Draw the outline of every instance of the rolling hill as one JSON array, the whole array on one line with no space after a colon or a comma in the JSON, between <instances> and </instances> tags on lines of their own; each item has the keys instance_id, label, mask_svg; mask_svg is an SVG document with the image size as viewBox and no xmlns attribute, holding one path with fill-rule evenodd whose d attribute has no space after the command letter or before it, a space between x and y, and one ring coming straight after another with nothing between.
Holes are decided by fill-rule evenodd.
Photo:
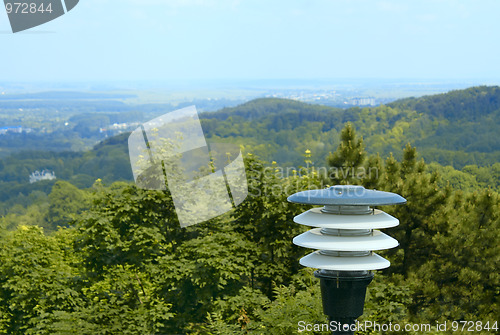
<instances>
[{"instance_id":1,"label":"rolling hill","mask_svg":"<svg viewBox=\"0 0 500 335\"><path fill-rule=\"evenodd\" d=\"M210 140L238 143L246 146L268 160L273 160L285 165L298 165L303 161L302 155L306 149L310 149L317 164L324 164L324 159L329 151L333 151L338 143L338 134L346 122L353 122L359 134L364 137L367 151L372 154L379 153L384 157L392 153L398 157L407 143L417 146L419 152L424 159L460 169L467 165L474 164L485 166L500 161L500 142L497 137L500 132L500 88L483 86L449 92L444 94L399 100L386 106L362 108L339 109L307 104L295 101L275 99L258 99L233 108L224 109L218 112L203 115L203 126Z\"/></svg>"},{"instance_id":2,"label":"rolling hill","mask_svg":"<svg viewBox=\"0 0 500 335\"><path fill-rule=\"evenodd\" d=\"M336 149L339 142L339 135L346 122L352 122L364 140L366 151L370 154L380 154L383 159L392 153L399 158L407 142L416 145L419 155L429 162L436 162L443 166L451 166L444 169L435 164L434 168L458 179L454 182L459 188L464 179L471 180L468 187L474 187L478 185L498 187L500 168L500 143L500 87L474 87L465 90L455 91L444 94L399 100L386 106L341 109L281 99L257 99L232 108L225 108L216 112L201 113L200 118L208 142L227 142L240 144L247 152L251 152L268 162L276 161L278 165L299 167L304 164L304 152L309 149L312 154L311 159L316 166L325 166L327 155ZM97 178L109 183L118 180L132 180L127 147L128 133L107 139L86 152L57 152L25 151L0 159L0 185L3 191L0 200L3 210L16 203L29 204L32 200L29 195L47 193L53 182L47 181L29 185L28 178L33 171L46 169L54 172L57 178L69 181L80 188L90 187ZM454 170L464 170L467 175L457 175L463 172Z\"/></svg>"}]
</instances>

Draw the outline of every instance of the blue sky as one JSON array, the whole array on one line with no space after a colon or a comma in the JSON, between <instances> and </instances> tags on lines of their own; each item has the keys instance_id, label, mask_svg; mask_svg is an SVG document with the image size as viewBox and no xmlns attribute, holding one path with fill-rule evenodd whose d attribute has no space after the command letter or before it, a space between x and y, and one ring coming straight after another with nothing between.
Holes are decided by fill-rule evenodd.
<instances>
[{"instance_id":1,"label":"blue sky","mask_svg":"<svg viewBox=\"0 0 500 335\"><path fill-rule=\"evenodd\" d=\"M90 81L151 80L234 79L238 80L280 78L321 79L363 78L386 79L390 78L441 79L453 80L472 79L500 82L500 19L500 1L492 0L459 1L455 0L416 1L392 0L287 0L80 0L79 5L65 15L51 22L24 32L12 34L5 11L0 10L0 81Z\"/></svg>"}]
</instances>

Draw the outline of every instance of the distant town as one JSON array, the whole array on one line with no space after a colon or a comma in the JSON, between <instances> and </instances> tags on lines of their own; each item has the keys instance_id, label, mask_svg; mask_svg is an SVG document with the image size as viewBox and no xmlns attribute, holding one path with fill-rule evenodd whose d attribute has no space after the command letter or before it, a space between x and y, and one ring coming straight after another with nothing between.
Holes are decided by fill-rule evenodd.
<instances>
[{"instance_id":1,"label":"distant town","mask_svg":"<svg viewBox=\"0 0 500 335\"><path fill-rule=\"evenodd\" d=\"M395 99L377 98L370 96L350 96L346 94L335 91L312 91L300 90L294 91L285 90L266 94L265 97L280 98L289 99L309 103L322 104L340 107L363 106L375 106L393 101Z\"/></svg>"}]
</instances>

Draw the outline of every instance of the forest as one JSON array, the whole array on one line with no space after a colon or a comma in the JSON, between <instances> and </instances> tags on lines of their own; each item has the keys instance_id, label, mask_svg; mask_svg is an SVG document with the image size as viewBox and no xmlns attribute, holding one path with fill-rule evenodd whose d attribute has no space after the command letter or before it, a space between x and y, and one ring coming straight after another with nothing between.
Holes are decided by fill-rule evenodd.
<instances>
[{"instance_id":1,"label":"forest","mask_svg":"<svg viewBox=\"0 0 500 335\"><path fill-rule=\"evenodd\" d=\"M379 207L400 220L400 226L384 231L398 240L400 247L379 253L391 261L391 268L377 272L368 289L364 315L359 319L387 323L424 323L472 321L486 334L498 331L500 272L500 170L498 140L500 87L479 87L438 96L401 100L386 106L346 110L279 99L262 99L202 115L202 125L209 141L238 143L242 147L250 193L246 200L231 212L185 229L179 226L170 192L138 189L132 181L125 134L105 140L86 152L21 152L0 160L0 177L4 191L0 229L0 334L296 334L299 321L324 324L318 280L297 261L311 251L292 245L292 238L308 229L293 222L293 217L309 208L285 201L291 193L339 184L358 184L368 188L398 193L407 199L407 205ZM30 171L43 168L54 170L58 180L28 184L24 178ZM325 168L330 172L337 169L377 171L373 174L324 174ZM295 167L290 174L283 174L283 167ZM449 334L434 328L430 334ZM301 334L323 334L305 331Z\"/></svg>"},{"instance_id":2,"label":"forest","mask_svg":"<svg viewBox=\"0 0 500 335\"><path fill-rule=\"evenodd\" d=\"M500 99L500 87L481 86L432 96L399 100L390 104L376 107L339 109L318 105L309 105L294 101L279 99L257 99L237 107L224 109L218 112L205 114L203 125L210 139L221 141L229 141L252 146L253 150L266 160L274 160L281 164L297 166L301 161L301 153L308 148L313 151L313 160L322 164L326 156L339 142L340 131L346 122L352 122L359 134L365 138L367 152L374 154L379 153L384 156L392 153L401 159L404 146L409 142L418 147L425 160L460 169L467 165L475 165L482 166L491 165L499 161L500 143L497 138L500 131L500 110L498 106Z\"/></svg>"},{"instance_id":3,"label":"forest","mask_svg":"<svg viewBox=\"0 0 500 335\"><path fill-rule=\"evenodd\" d=\"M500 130L500 110L497 105L500 98L500 88L483 86L431 96L399 100L386 106L341 109L289 100L268 98L253 100L233 108L224 108L216 112L205 112L200 114L203 130L209 144L219 142L235 143L267 162L277 162L279 166L297 168L303 164L303 152L311 150L311 163L317 167L326 167L326 157L340 144L340 133L346 122L351 122L360 136L364 138L366 153L386 157L392 153L398 160L402 160L403 150L407 142L417 147L420 155L428 164L429 172L439 172L438 186L443 187L449 184L455 189L468 190L492 187L497 192L500 187L500 151L498 137ZM97 101L93 109L99 109L98 113L86 113L69 112L66 120L59 114L62 130L52 124L53 130L42 134L14 134L0 135L0 149L6 157L0 158L0 185L3 191L0 197L0 214L7 214L16 204L26 207L49 194L54 181L29 184L28 179L31 172L42 170L54 171L56 178L67 181L81 189L90 188L96 179L101 179L106 185L116 181L132 181L127 144L128 133L106 137L99 133L99 127L114 122L129 122L134 125L133 130L141 122L171 110L172 106L159 105L141 106L144 110L126 110L119 113L109 110ZM25 111L24 117L31 119L34 112ZM88 144L97 142L90 150L83 150ZM39 116L38 122L44 123L48 121ZM69 123L69 129L64 128L64 119ZM74 100L69 106L76 109ZM23 210L17 205L16 212Z\"/></svg>"}]
</instances>

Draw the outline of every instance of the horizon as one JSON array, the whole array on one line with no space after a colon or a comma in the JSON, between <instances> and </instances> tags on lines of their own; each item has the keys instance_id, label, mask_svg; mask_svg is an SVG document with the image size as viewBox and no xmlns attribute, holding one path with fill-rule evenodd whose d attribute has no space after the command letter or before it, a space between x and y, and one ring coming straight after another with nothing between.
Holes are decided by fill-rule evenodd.
<instances>
[{"instance_id":1,"label":"horizon","mask_svg":"<svg viewBox=\"0 0 500 335\"><path fill-rule=\"evenodd\" d=\"M254 91L277 90L345 90L390 89L413 90L420 89L426 92L444 92L482 86L500 86L500 80L478 79L471 78L458 80L423 78L397 78L393 79L373 78L319 78L315 79L301 78L290 79L276 78L265 78L261 79L236 79L158 80L121 81L114 80L84 81L0 81L0 90L9 91L12 95L22 92L73 91L98 92L115 91L155 91L190 92L210 90L223 90L228 91L247 90Z\"/></svg>"},{"instance_id":2,"label":"horizon","mask_svg":"<svg viewBox=\"0 0 500 335\"><path fill-rule=\"evenodd\" d=\"M16 83L0 82L0 101L52 101L54 97L29 97L30 94L70 93L105 94L107 99L119 101L128 105L167 104L174 106L190 103L199 107L201 112L211 112L220 109L219 104L207 106L207 102L226 101L227 105L221 107L233 107L256 99L269 98L276 98L299 101L305 103L348 108L360 103L352 101L359 99L367 99L364 106L377 106L408 98L418 98L483 86L488 87L500 86L496 83L436 80L421 81L400 79L396 81L370 79L352 79L341 81L334 79L315 80L303 79L292 80L288 79L240 80L196 81L185 81L180 83L172 81L119 82L115 81L102 82L34 82ZM92 96L75 98L76 100L93 100ZM70 101L75 99L62 96L57 99Z\"/></svg>"}]
</instances>

